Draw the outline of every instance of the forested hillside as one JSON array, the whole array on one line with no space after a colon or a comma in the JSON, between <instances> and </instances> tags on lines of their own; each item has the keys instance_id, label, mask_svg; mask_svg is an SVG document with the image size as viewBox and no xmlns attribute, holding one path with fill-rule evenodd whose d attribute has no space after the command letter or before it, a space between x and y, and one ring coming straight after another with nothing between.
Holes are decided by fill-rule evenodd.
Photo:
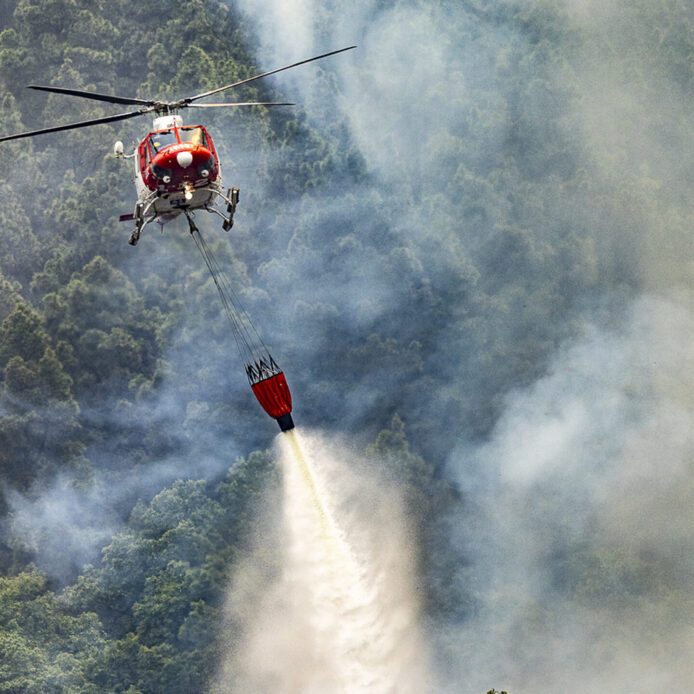
<instances>
[{"instance_id":1,"label":"forested hillside","mask_svg":"<svg viewBox=\"0 0 694 694\"><path fill-rule=\"evenodd\" d=\"M670 542L671 513L689 517L691 441L677 433L689 427L691 297L691 118L694 42L691 11L684 2L639 0L629 8L554 0L445 3L402 0L306 5L289 20L274 0L254 5L212 0L0 0L0 134L118 113L107 104L26 90L26 84L55 85L144 98L180 98L354 42L358 50L234 90L234 100L287 100L298 106L203 112L219 152L226 184L242 188L235 226L227 236L210 214L196 219L292 385L297 425L345 437L379 474L402 489L418 545L417 582L444 692L500 684L511 691L538 691L536 659L576 651L578 664L592 661L590 629L608 634L624 613L635 634L643 613L653 643L671 624L678 635L692 611L686 532ZM237 626L223 618L224 588L256 543L259 522L266 531L263 566L272 575L281 539L272 530L281 486L271 449L277 426L262 413L248 387L214 288L182 220L147 229L137 247L128 246L129 224L117 221L135 202L130 167L110 154L117 138L131 148L151 127L148 117L0 144L0 692L208 692L224 650L233 649ZM663 532L646 533L616 488L639 500L657 478L661 495L651 508ZM614 663L635 658L629 636L612 641ZM645 455L663 431L672 445ZM672 480L665 484L654 471L656 461Z\"/></svg>"}]
</instances>

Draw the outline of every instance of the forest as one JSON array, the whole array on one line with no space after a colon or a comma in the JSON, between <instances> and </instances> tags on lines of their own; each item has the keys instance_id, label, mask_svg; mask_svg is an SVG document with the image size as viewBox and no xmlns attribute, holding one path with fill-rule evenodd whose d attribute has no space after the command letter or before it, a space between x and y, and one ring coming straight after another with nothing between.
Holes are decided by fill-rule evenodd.
<instances>
[{"instance_id":1,"label":"forest","mask_svg":"<svg viewBox=\"0 0 694 694\"><path fill-rule=\"evenodd\" d=\"M690 539L693 399L691 205L694 12L680 0L598 3L555 0L358 0L354 7L308 2L290 24L273 0L252 7L216 0L0 0L0 135L112 114L109 105L27 90L33 83L145 98L180 98L354 42L356 51L235 90L233 99L293 101L294 107L208 110L203 115L221 158L225 181L242 189L235 225L226 235L210 214L196 219L292 385L297 426L349 441L348 450L401 491L417 542L416 581L422 604L422 626L433 652L432 692L539 691L593 692L628 681L628 664L662 688L689 675L687 619L694 614ZM212 283L182 220L147 229L137 247L128 245L129 224L117 221L136 202L131 170L111 154L116 139L132 148L152 124L143 118L0 144L0 693L222 693L214 674L241 627L224 616L226 587L253 549L260 521L272 524L281 484L272 448L277 429L254 402ZM270 573L281 548L271 533L264 548ZM634 633L668 655L644 657ZM604 648L602 666L595 667L595 648Z\"/></svg>"}]
</instances>

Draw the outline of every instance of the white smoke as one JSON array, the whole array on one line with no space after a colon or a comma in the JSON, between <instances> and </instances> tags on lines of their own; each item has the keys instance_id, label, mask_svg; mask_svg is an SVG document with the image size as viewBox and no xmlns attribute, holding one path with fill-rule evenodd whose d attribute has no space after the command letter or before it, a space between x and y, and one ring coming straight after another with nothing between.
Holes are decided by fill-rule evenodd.
<instances>
[{"instance_id":1,"label":"white smoke","mask_svg":"<svg viewBox=\"0 0 694 694\"><path fill-rule=\"evenodd\" d=\"M344 446L331 445L319 435L293 433L279 437L278 448L284 483L282 523L277 576L263 579L265 558L262 550L235 574L227 609L230 623L240 623L244 638L233 646L213 691L250 694L279 693L419 694L427 691L427 656L419 625L419 606L414 584L414 546L397 492L363 470L363 463Z\"/></svg>"},{"instance_id":2,"label":"white smoke","mask_svg":"<svg viewBox=\"0 0 694 694\"><path fill-rule=\"evenodd\" d=\"M26 493L8 489L5 494L10 511L3 525L13 547L31 556L34 563L54 579L69 583L87 564L98 562L102 549L123 526L133 506L138 499L149 499L176 480L187 479L214 478L234 461L232 454L218 455L199 455L193 468L188 457L172 455L164 459L135 467L128 476L110 470L96 470L84 482L76 481L73 475L61 474L48 481L41 481Z\"/></svg>"},{"instance_id":3,"label":"white smoke","mask_svg":"<svg viewBox=\"0 0 694 694\"><path fill-rule=\"evenodd\" d=\"M649 297L636 301L612 330L591 328L584 339L558 354L548 375L529 389L512 394L489 442L477 449L458 450L450 460L450 470L476 501L463 533L474 552L481 610L460 630L454 630L441 639L444 654L459 654L455 671L448 674L456 692L478 692L494 684L519 694L547 691L588 694L610 691L652 692L678 688L694 676L692 661L694 603L689 592L694 544L691 534L691 510L694 504L692 477L694 454L694 315L691 295L676 298ZM485 490L471 489L466 475L477 468L486 470Z\"/></svg>"}]
</instances>

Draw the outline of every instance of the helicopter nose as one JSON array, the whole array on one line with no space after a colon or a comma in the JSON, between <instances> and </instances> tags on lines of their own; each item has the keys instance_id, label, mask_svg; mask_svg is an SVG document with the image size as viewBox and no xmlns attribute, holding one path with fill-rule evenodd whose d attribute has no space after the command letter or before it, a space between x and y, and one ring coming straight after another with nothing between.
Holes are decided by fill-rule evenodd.
<instances>
[{"instance_id":1,"label":"helicopter nose","mask_svg":"<svg viewBox=\"0 0 694 694\"><path fill-rule=\"evenodd\" d=\"M187 151L181 151L176 156L176 160L178 164L181 168L186 168L191 165L193 160L193 156L191 152Z\"/></svg>"}]
</instances>

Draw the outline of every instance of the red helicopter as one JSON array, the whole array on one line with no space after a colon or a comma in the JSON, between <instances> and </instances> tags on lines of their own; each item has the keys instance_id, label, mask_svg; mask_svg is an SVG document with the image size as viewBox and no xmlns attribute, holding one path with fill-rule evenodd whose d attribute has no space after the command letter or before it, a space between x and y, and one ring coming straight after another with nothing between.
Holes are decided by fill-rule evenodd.
<instances>
[{"instance_id":1,"label":"red helicopter","mask_svg":"<svg viewBox=\"0 0 694 694\"><path fill-rule=\"evenodd\" d=\"M219 157L209 134L203 125L185 126L178 111L188 107L203 108L255 105L293 105L281 102L193 103L206 97L294 67L352 49L357 46L351 46L304 60L190 97L168 102L115 96L68 88L28 85L33 89L119 104L138 106L137 110L110 116L1 137L0 142L123 120L150 113L155 113L153 129L130 154L124 154L123 142L117 141L114 146L114 156L134 159L136 188L138 197L133 214L121 215L121 220L134 220L135 226L128 242L136 245L143 229L153 220L163 224L181 214L185 214L192 235L217 287L240 354L246 365L246 373L253 392L266 413L276 420L284 433L294 428L291 395L284 374L270 354L245 311L238 301L231 285L192 219L191 212L199 208L222 217L225 232L232 227L234 214L239 198L239 188L230 188L224 194ZM214 206L219 199L226 203L226 215Z\"/></svg>"},{"instance_id":2,"label":"red helicopter","mask_svg":"<svg viewBox=\"0 0 694 694\"><path fill-rule=\"evenodd\" d=\"M234 214L239 198L239 188L230 188L224 193L219 159L210 135L203 125L184 126L179 111L185 108L213 108L258 105L273 106L294 105L290 103L275 102L193 103L204 98L273 74L352 49L357 46L351 46L304 60L190 97L170 102L116 96L68 88L28 85L32 89L80 97L111 103L139 106L138 110L105 117L0 137L0 142L127 119L150 113L155 113L153 129L139 144L132 154L124 154L123 142L117 141L114 146L115 157L131 158L135 160L135 182L138 198L133 214L120 215L121 221L134 220L135 227L128 241L133 245L137 243L144 228L153 220L163 224L182 213L186 215L192 232L196 229L188 212L199 209L216 214L223 219L222 227L226 232L232 227ZM214 206L219 199L226 203L226 215Z\"/></svg>"}]
</instances>

